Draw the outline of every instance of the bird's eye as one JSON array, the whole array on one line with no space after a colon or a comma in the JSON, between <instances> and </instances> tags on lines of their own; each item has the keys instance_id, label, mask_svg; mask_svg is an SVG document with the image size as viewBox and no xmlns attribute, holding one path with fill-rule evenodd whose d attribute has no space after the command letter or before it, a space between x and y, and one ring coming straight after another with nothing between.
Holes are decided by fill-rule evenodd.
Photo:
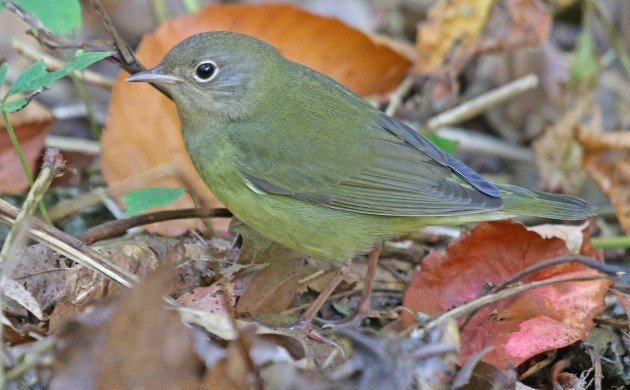
<instances>
[{"instance_id":1,"label":"bird's eye","mask_svg":"<svg viewBox=\"0 0 630 390\"><path fill-rule=\"evenodd\" d=\"M204 61L197 65L194 75L197 81L202 82L208 82L216 75L218 68L213 62L208 61Z\"/></svg>"}]
</instances>

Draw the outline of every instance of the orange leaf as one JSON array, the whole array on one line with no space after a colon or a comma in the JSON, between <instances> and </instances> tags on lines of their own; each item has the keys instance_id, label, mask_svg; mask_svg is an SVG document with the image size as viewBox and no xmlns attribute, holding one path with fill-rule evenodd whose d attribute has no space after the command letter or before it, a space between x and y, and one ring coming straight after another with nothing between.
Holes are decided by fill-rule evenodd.
<instances>
[{"instance_id":1,"label":"orange leaf","mask_svg":"<svg viewBox=\"0 0 630 390\"><path fill-rule=\"evenodd\" d=\"M37 167L37 162L44 147L47 126L54 120L53 115L44 107L38 103L33 101L22 110L13 114L9 114L8 118L15 131L17 137L26 159L28 165L32 173ZM28 181L13 147L4 123L0 119L0 193L20 193L29 188Z\"/></svg>"},{"instance_id":2,"label":"orange leaf","mask_svg":"<svg viewBox=\"0 0 630 390\"><path fill-rule=\"evenodd\" d=\"M317 16L288 5L257 5L234 4L230 5L208 5L197 14L167 21L155 33L145 37L138 48L137 57L147 66L155 66L170 48L188 36L204 31L223 30L248 34L266 41L281 50L285 56L328 75L361 95L386 92L393 89L401 82L410 66L410 61L385 45L375 42L369 37L335 19ZM173 175L153 181L151 185L188 187L211 206L220 205L198 176L184 148L178 117L173 104L149 86L131 85L123 81L126 76L121 74L113 90L106 130L102 139L102 170L109 185L141 174L151 169L174 161L184 180ZM177 235L191 229L203 229L201 222L188 220L163 223L150 229L164 234ZM190 198L181 198L168 208L193 207Z\"/></svg>"},{"instance_id":3,"label":"orange leaf","mask_svg":"<svg viewBox=\"0 0 630 390\"><path fill-rule=\"evenodd\" d=\"M607 132L581 127L578 133L578 140L584 149L582 164L590 175L598 184L607 195L614 208L620 223L625 233L630 235L630 132L625 131Z\"/></svg>"},{"instance_id":4,"label":"orange leaf","mask_svg":"<svg viewBox=\"0 0 630 390\"><path fill-rule=\"evenodd\" d=\"M513 298L504 300L485 307L477 312L462 330L462 355L464 359L488 346L495 346L494 350L484 356L483 361L502 369L511 364L516 365L541 352L563 347L584 338L593 324L592 317L604 309L604 297L610 282L606 280L559 283L526 291ZM499 284L519 271L548 259L571 254L563 240L556 238L544 238L520 224L508 221L481 223L469 234L465 234L450 245L444 255L436 251L431 252L423 261L421 271L415 273L403 301L404 306L416 312L437 314L477 298L487 286ZM575 263L566 263L543 269L521 280L527 282L551 278L590 275L597 272ZM601 251L591 249L586 230L581 253L601 259ZM409 324L413 319L408 315L406 319Z\"/></svg>"}]
</instances>

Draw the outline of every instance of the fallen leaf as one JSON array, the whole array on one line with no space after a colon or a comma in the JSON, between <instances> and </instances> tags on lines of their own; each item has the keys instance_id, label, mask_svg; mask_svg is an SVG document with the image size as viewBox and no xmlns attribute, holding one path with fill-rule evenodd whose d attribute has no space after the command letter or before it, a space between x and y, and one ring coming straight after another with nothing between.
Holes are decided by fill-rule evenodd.
<instances>
[{"instance_id":1,"label":"fallen leaf","mask_svg":"<svg viewBox=\"0 0 630 390\"><path fill-rule=\"evenodd\" d=\"M231 299L230 305L233 307L235 304L234 283L230 282L218 282L208 286L196 287L192 292L184 294L177 299L178 302L189 308L201 310L216 314L224 315L226 316L232 312L225 307L225 300L223 296L223 289L229 290L228 295Z\"/></svg>"},{"instance_id":2,"label":"fallen leaf","mask_svg":"<svg viewBox=\"0 0 630 390\"><path fill-rule=\"evenodd\" d=\"M147 67L156 65L170 48L188 36L204 31L223 30L245 33L259 38L279 48L286 57L315 69L328 75L362 95L387 92L393 89L401 82L410 66L409 60L383 44L376 43L367 36L335 19L317 16L288 5L260 4L230 4L226 5L208 5L198 13L166 22L155 33L145 37L138 48L137 56ZM180 125L174 105L166 98L149 86L124 83L125 74L121 74L113 89L106 129L102 139L102 168L106 181L111 185L168 163L174 163L179 173L153 181L150 185L187 188L209 206L216 207L220 205L197 174L185 150L180 132ZM204 230L200 220L181 220L148 226L149 230L169 235L179 235L189 230ZM194 206L190 196L177 199L169 208L185 208Z\"/></svg>"},{"instance_id":3,"label":"fallen leaf","mask_svg":"<svg viewBox=\"0 0 630 390\"><path fill-rule=\"evenodd\" d=\"M54 119L52 113L39 103L33 101L21 111L8 115L9 121L14 129L21 147L24 153L26 162L32 173L36 170L39 159L45 143L46 130ZM0 119L0 194L22 193L29 187L27 178L20 164L11 142L4 122ZM3 88L0 94L3 94L7 91Z\"/></svg>"},{"instance_id":4,"label":"fallen leaf","mask_svg":"<svg viewBox=\"0 0 630 390\"><path fill-rule=\"evenodd\" d=\"M474 47L480 37L491 9L494 4L494 0L473 1L469 0L456 0L450 1L440 0L429 10L427 21L418 26L416 45L417 51L417 59L414 65L414 71L427 74L438 71L449 59L464 55Z\"/></svg>"},{"instance_id":5,"label":"fallen leaf","mask_svg":"<svg viewBox=\"0 0 630 390\"><path fill-rule=\"evenodd\" d=\"M4 288L3 286L5 296L12 299L28 310L31 313L40 320L42 320L44 316L41 307L37 301L29 291L25 287L11 279L4 280Z\"/></svg>"},{"instance_id":6,"label":"fallen leaf","mask_svg":"<svg viewBox=\"0 0 630 390\"><path fill-rule=\"evenodd\" d=\"M592 318L604 309L604 297L610 284L608 279L599 280L561 283L526 291L514 297L487 306L477 312L462 330L462 353L463 359L489 346L495 346L494 350L483 357L483 361L502 369L512 365L516 366L527 359L539 353L563 347L584 338L593 325ZM405 294L403 304L414 312L422 312L430 315L437 314L477 298L488 285L497 285L519 271L548 259L571 254L564 241L558 238L544 238L520 224L508 221L480 223L469 234L465 233L450 245L444 255L434 250L422 261L422 269L414 274L412 282ZM551 278L593 275L598 273L578 263L564 263L538 271L521 280L524 283ZM602 260L602 252L592 249L585 230L581 253ZM408 324L414 321L412 315L403 315Z\"/></svg>"},{"instance_id":7,"label":"fallen leaf","mask_svg":"<svg viewBox=\"0 0 630 390\"><path fill-rule=\"evenodd\" d=\"M238 302L236 307L236 311L242 313L275 313L280 312L288 308L297 292L301 287L298 281L306 276L312 270L302 259L286 260L273 260L265 269L254 275Z\"/></svg>"},{"instance_id":8,"label":"fallen leaf","mask_svg":"<svg viewBox=\"0 0 630 390\"><path fill-rule=\"evenodd\" d=\"M528 230L536 232L543 238L549 238L556 237L562 239L566 244L571 253L575 254L579 254L584 242L584 231L588 226L588 222L586 222L581 225L574 226L570 225L550 224L545 224L527 227Z\"/></svg>"},{"instance_id":9,"label":"fallen leaf","mask_svg":"<svg viewBox=\"0 0 630 390\"><path fill-rule=\"evenodd\" d=\"M533 142L536 163L541 180L541 188L550 192L576 193L578 188L583 184L586 178L585 172L580 168L583 154L582 146L578 142L575 136L575 130L579 127L583 117L592 105L592 100L585 98L581 98L574 107L566 110L556 123L546 129L543 135Z\"/></svg>"},{"instance_id":10,"label":"fallen leaf","mask_svg":"<svg viewBox=\"0 0 630 390\"><path fill-rule=\"evenodd\" d=\"M175 311L165 309L161 297L168 291L174 273L167 269L162 269L150 274L116 304L102 305L93 308L65 326L59 334L59 352L53 368L53 377L50 384L50 388L196 388L203 373L203 365L193 347L193 339Z\"/></svg>"},{"instance_id":11,"label":"fallen leaf","mask_svg":"<svg viewBox=\"0 0 630 390\"><path fill-rule=\"evenodd\" d=\"M584 126L579 129L578 136L578 141L584 149L584 153L582 163L589 174L607 195L614 208L622 228L626 234L630 234L630 131L616 131L604 132L597 128L589 128Z\"/></svg>"}]
</instances>

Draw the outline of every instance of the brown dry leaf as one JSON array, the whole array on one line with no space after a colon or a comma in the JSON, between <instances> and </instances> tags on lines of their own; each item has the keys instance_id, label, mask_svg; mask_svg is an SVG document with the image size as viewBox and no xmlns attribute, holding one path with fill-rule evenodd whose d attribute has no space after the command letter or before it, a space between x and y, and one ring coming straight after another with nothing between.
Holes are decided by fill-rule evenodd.
<instances>
[{"instance_id":1,"label":"brown dry leaf","mask_svg":"<svg viewBox=\"0 0 630 390\"><path fill-rule=\"evenodd\" d=\"M417 59L414 65L414 71L422 73L432 73L438 71L443 64L449 59L464 55L475 46L485 26L487 19L495 0L456 0L450 1L440 0L429 11L427 21L419 25L417 36Z\"/></svg>"},{"instance_id":2,"label":"brown dry leaf","mask_svg":"<svg viewBox=\"0 0 630 390\"><path fill-rule=\"evenodd\" d=\"M264 269L254 276L239 300L236 307L236 311L242 313L278 313L288 308L297 292L301 287L298 281L308 275L313 269L306 265L304 260L300 259L287 260L282 259L272 262Z\"/></svg>"},{"instance_id":3,"label":"brown dry leaf","mask_svg":"<svg viewBox=\"0 0 630 390\"><path fill-rule=\"evenodd\" d=\"M8 118L15 131L27 163L32 173L37 167L37 162L44 147L46 130L54 119L52 113L35 101L33 101L22 110L16 113L9 114ZM22 169L17 156L12 145L4 122L0 119L0 193L4 194L11 193L20 193L28 189L28 181Z\"/></svg>"},{"instance_id":4,"label":"brown dry leaf","mask_svg":"<svg viewBox=\"0 0 630 390\"><path fill-rule=\"evenodd\" d=\"M489 346L494 346L493 350L483 357L483 361L502 369L512 365L516 366L536 354L566 346L576 341L584 339L593 325L593 317L605 308L604 299L610 283L606 278L597 280L559 283L526 291L514 297L487 306L477 312L462 330L462 355L464 359ZM544 238L520 224L508 221L480 223L469 234L464 234L449 246L445 254L433 251L423 261L421 270L416 272L403 300L404 305L415 312L423 312L431 315L439 313L477 298L488 285L497 285L519 271L548 259L571 254L564 241L558 238ZM575 263L564 263L541 270L522 279L523 283L558 277L597 275L596 271ZM602 252L592 248L588 239L588 230L583 230L584 239L580 254L602 260ZM406 314L407 321L413 321L412 316Z\"/></svg>"},{"instance_id":5,"label":"brown dry leaf","mask_svg":"<svg viewBox=\"0 0 630 390\"><path fill-rule=\"evenodd\" d=\"M118 305L100 305L81 315L77 321L70 322L59 334L59 345L61 349L55 362L50 388L197 388L204 366L193 348L193 339L175 311L165 309L161 298L168 290L174 274L169 270L163 269L149 275L121 300Z\"/></svg>"},{"instance_id":6,"label":"brown dry leaf","mask_svg":"<svg viewBox=\"0 0 630 390\"><path fill-rule=\"evenodd\" d=\"M26 309L41 321L44 317L42 308L32 294L22 285L11 279L4 280L3 290L6 297L12 299Z\"/></svg>"},{"instance_id":7,"label":"brown dry leaf","mask_svg":"<svg viewBox=\"0 0 630 390\"><path fill-rule=\"evenodd\" d=\"M573 108L567 110L553 125L546 129L545 134L533 142L533 147L535 154L535 158L541 180L541 188L550 192L575 193L584 182L586 178L585 172L580 169L583 151L575 136L575 131L580 125L583 117L592 106L592 101L587 98L581 98Z\"/></svg>"},{"instance_id":8,"label":"brown dry leaf","mask_svg":"<svg viewBox=\"0 0 630 390\"><path fill-rule=\"evenodd\" d=\"M196 14L165 22L154 34L146 36L141 43L136 54L145 66L155 66L170 48L188 36L204 31L223 30L243 33L257 37L279 48L285 56L328 75L362 95L386 92L396 87L404 77L410 66L410 61L387 46L373 42L369 37L335 19L317 16L288 5L264 4L260 5L233 4L229 5L209 5ZM211 207L220 205L198 176L184 148L178 117L174 105L167 99L148 85L133 85L124 82L125 74L121 74L113 90L106 130L102 139L102 169L106 180L110 185L143 173L158 166L173 162L185 180L172 175L155 181L151 186L187 187ZM148 226L151 231L169 235L178 235L186 231L205 228L199 220L182 220ZM192 199L183 196L168 208L193 207Z\"/></svg>"},{"instance_id":9,"label":"brown dry leaf","mask_svg":"<svg viewBox=\"0 0 630 390\"><path fill-rule=\"evenodd\" d=\"M507 32L507 36L496 36L493 38L505 40L504 44L509 43L515 44L519 43L536 44L541 44L547 42L553 22L553 16L542 1L538 0L507 0L507 3L510 15L509 27L503 31ZM496 26L493 26L495 32L498 32Z\"/></svg>"},{"instance_id":10,"label":"brown dry leaf","mask_svg":"<svg viewBox=\"0 0 630 390\"><path fill-rule=\"evenodd\" d=\"M187 307L205 311L215 314L219 314L227 316L232 312L225 307L224 289L227 290L226 293L230 298L230 304L233 308L236 302L235 301L234 282L222 282L220 283L215 283L210 286L197 287L192 292L181 295L177 300L178 302Z\"/></svg>"},{"instance_id":11,"label":"brown dry leaf","mask_svg":"<svg viewBox=\"0 0 630 390\"><path fill-rule=\"evenodd\" d=\"M585 127L581 127L578 133L578 140L584 149L583 165L590 175L608 196L610 201L614 208L622 228L626 234L630 234L630 132L626 131L606 132Z\"/></svg>"}]
</instances>

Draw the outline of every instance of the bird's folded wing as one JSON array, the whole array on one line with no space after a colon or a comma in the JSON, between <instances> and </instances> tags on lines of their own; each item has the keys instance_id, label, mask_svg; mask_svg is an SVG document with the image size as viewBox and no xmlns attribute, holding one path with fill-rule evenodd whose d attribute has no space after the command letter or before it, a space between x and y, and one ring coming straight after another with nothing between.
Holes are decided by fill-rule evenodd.
<instances>
[{"instance_id":1,"label":"bird's folded wing","mask_svg":"<svg viewBox=\"0 0 630 390\"><path fill-rule=\"evenodd\" d=\"M344 139L340 129L325 139L308 139L308 135L297 144L279 139L274 140L272 145L263 143L242 145L244 152L243 176L257 189L270 193L288 196L327 207L374 215L411 216L468 214L499 209L502 205L499 190L458 160L442 152L427 140L400 122L381 114L375 127L350 140Z\"/></svg>"}]
</instances>

